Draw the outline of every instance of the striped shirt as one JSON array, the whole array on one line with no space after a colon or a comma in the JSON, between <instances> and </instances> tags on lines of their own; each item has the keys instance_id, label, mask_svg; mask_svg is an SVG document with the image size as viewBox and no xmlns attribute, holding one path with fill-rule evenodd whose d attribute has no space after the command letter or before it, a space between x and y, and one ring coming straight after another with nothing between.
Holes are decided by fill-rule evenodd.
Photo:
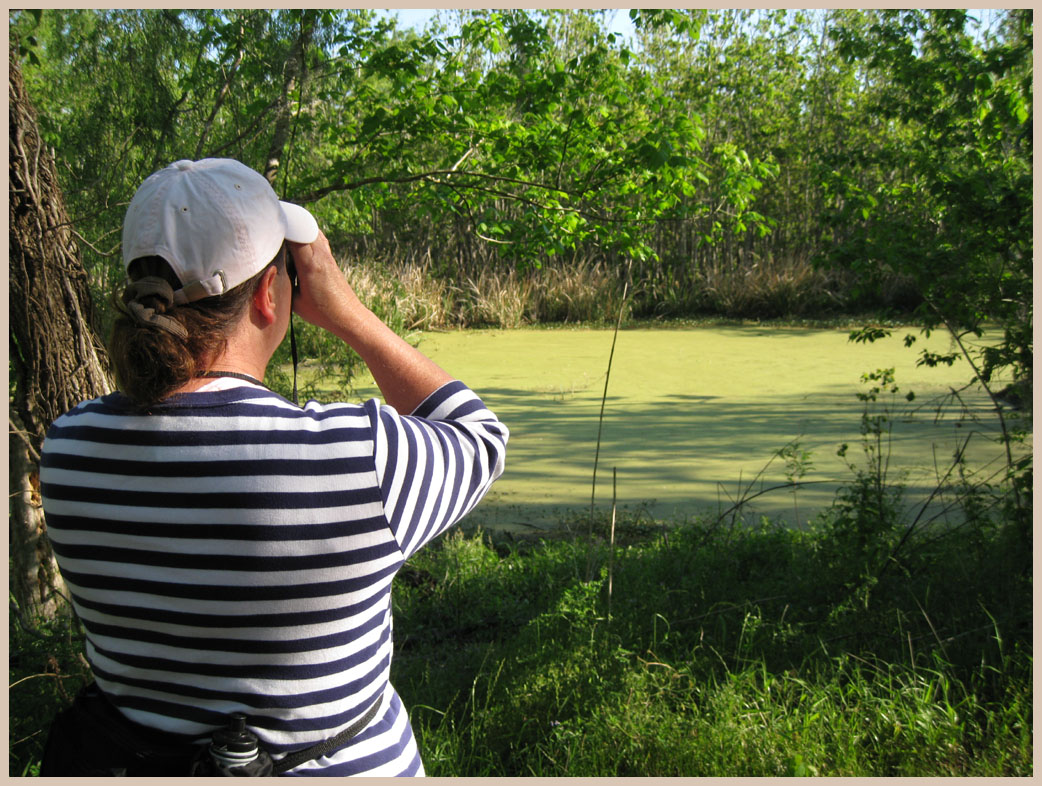
<instances>
[{"instance_id":1,"label":"striped shirt","mask_svg":"<svg viewBox=\"0 0 1042 786\"><path fill-rule=\"evenodd\" d=\"M294 775L423 775L423 769L407 715L388 678L392 653L391 581L408 557L470 511L502 472L508 431L462 382L446 383L407 417L380 403L296 406L266 388L223 378L194 393L174 396L140 415L119 392L86 402L53 422L41 456L41 487L49 538L87 636L86 652L99 687L127 718L185 739L202 740L238 711L275 759L330 738L360 718L375 701L381 705L373 721L344 747L289 771Z\"/></svg>"}]
</instances>

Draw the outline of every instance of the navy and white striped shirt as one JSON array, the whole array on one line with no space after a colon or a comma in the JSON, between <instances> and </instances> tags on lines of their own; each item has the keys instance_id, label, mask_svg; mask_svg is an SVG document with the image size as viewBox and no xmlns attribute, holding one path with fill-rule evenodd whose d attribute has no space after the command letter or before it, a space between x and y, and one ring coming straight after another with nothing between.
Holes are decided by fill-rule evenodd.
<instances>
[{"instance_id":1,"label":"navy and white striped shirt","mask_svg":"<svg viewBox=\"0 0 1042 786\"><path fill-rule=\"evenodd\" d=\"M406 417L379 403L296 406L268 389L223 378L194 393L175 396L138 415L119 392L86 402L54 421L41 456L41 487L48 532L75 608L87 631L87 655L100 688L129 719L188 738L205 738L233 712L245 712L248 726L276 758L326 740L361 717L375 700L382 704L374 720L344 747L287 773L301 775L423 775L423 769L407 716L388 678L392 653L391 580L408 556L466 515L503 471L507 429L462 382L447 383Z\"/></svg>"}]
</instances>

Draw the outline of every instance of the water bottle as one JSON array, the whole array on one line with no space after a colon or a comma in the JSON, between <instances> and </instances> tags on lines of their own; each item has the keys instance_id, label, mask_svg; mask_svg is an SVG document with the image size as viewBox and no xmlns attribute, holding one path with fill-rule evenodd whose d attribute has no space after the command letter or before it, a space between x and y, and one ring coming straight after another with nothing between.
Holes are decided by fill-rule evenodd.
<instances>
[{"instance_id":1,"label":"water bottle","mask_svg":"<svg viewBox=\"0 0 1042 786\"><path fill-rule=\"evenodd\" d=\"M234 713L228 726L215 732L209 747L210 755L217 766L229 769L243 767L251 763L257 759L259 754L259 739L245 728L246 715L239 713Z\"/></svg>"}]
</instances>

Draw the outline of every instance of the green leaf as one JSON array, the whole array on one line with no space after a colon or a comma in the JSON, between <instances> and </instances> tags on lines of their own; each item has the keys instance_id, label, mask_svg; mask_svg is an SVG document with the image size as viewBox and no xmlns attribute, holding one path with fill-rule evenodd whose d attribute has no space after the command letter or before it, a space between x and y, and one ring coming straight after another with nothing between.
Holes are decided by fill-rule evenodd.
<instances>
[{"instance_id":1,"label":"green leaf","mask_svg":"<svg viewBox=\"0 0 1042 786\"><path fill-rule=\"evenodd\" d=\"M853 331L848 335L848 340L855 343L872 343L880 339L891 336L891 330L873 326L867 326L857 330Z\"/></svg>"}]
</instances>

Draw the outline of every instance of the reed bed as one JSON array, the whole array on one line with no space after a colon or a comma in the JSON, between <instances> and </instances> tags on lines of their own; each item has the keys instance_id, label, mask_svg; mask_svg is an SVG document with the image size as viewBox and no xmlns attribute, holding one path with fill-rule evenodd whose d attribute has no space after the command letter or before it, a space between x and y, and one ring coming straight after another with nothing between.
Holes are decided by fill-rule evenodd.
<instances>
[{"instance_id":1,"label":"reed bed","mask_svg":"<svg viewBox=\"0 0 1042 786\"><path fill-rule=\"evenodd\" d=\"M869 302L853 297L848 276L819 269L804 257L759 257L749 254L727 263L717 258L699 262L635 266L609 266L605 261L588 259L521 270L512 265L492 264L467 272L448 272L427 258L398 261L370 259L354 263L347 274L363 300L399 320L406 330L438 330L477 327L515 328L527 325L572 323L603 324L613 322L622 303L623 288L629 288L626 317L659 319L716 316L728 318L760 319L825 317L886 304L906 309L915 303L907 284L895 279L887 285L883 302Z\"/></svg>"},{"instance_id":2,"label":"reed bed","mask_svg":"<svg viewBox=\"0 0 1042 786\"><path fill-rule=\"evenodd\" d=\"M707 310L734 317L740 317L755 313L768 317L800 316L829 310L839 300L834 291L834 282L824 271L817 269L805 259L787 257L762 259L754 257L737 265L714 262L699 270L698 283Z\"/></svg>"}]
</instances>

